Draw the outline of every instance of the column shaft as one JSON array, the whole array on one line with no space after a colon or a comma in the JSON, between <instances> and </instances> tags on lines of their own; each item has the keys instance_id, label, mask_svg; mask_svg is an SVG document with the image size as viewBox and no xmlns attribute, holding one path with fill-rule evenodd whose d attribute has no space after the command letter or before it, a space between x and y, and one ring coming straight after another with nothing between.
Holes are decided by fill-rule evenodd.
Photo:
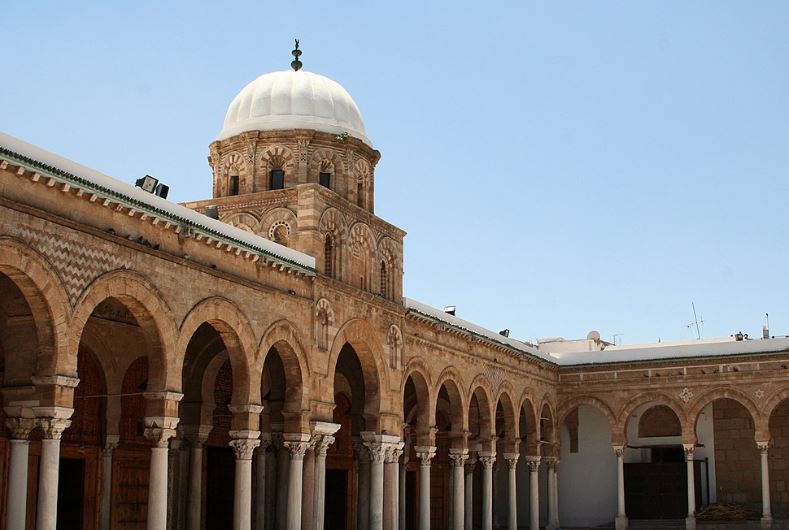
<instances>
[{"instance_id":1,"label":"column shaft","mask_svg":"<svg viewBox=\"0 0 789 530\"><path fill-rule=\"evenodd\" d=\"M396 504L397 500L397 482L399 475L397 468L397 462L391 462L388 458L384 465L384 507L383 512L384 522L383 526L384 530L397 530L397 524L398 508Z\"/></svg>"},{"instance_id":2,"label":"column shaft","mask_svg":"<svg viewBox=\"0 0 789 530\"><path fill-rule=\"evenodd\" d=\"M406 530L406 474L407 466L406 462L399 464L399 518L398 516L399 521L398 528L401 530Z\"/></svg>"},{"instance_id":3,"label":"column shaft","mask_svg":"<svg viewBox=\"0 0 789 530\"><path fill-rule=\"evenodd\" d=\"M112 456L117 443L118 436L114 436L112 441L109 440L112 435L107 435L108 440L105 447L102 460L102 476L100 508L100 530L110 530L111 518L111 504L113 461Z\"/></svg>"},{"instance_id":4,"label":"column shaft","mask_svg":"<svg viewBox=\"0 0 789 530\"><path fill-rule=\"evenodd\" d=\"M476 458L472 456L464 467L465 474L464 501L464 530L472 530L473 522L473 473L476 462Z\"/></svg>"},{"instance_id":5,"label":"column shaft","mask_svg":"<svg viewBox=\"0 0 789 530\"><path fill-rule=\"evenodd\" d=\"M684 444L687 468L687 491L688 513L686 520L686 530L694 530L696 526L695 521L695 509L696 511L695 494L694 459L695 444Z\"/></svg>"},{"instance_id":6,"label":"column shaft","mask_svg":"<svg viewBox=\"0 0 789 530\"><path fill-rule=\"evenodd\" d=\"M276 526L277 530L285 530L287 526L288 495L289 489L289 457L287 448L283 445L279 445L277 452L277 464L278 468L277 473Z\"/></svg>"},{"instance_id":7,"label":"column shaft","mask_svg":"<svg viewBox=\"0 0 789 530\"><path fill-rule=\"evenodd\" d=\"M453 484L454 488L453 497L453 528L456 530L465 530L465 525L464 514L466 501L465 496L465 481L464 464L462 461L458 462L453 462Z\"/></svg>"},{"instance_id":8,"label":"column shaft","mask_svg":"<svg viewBox=\"0 0 789 530\"><path fill-rule=\"evenodd\" d=\"M540 518L539 507L539 471L540 457L527 457L530 479L530 530L539 530L539 522Z\"/></svg>"},{"instance_id":9,"label":"column shaft","mask_svg":"<svg viewBox=\"0 0 789 530\"><path fill-rule=\"evenodd\" d=\"M760 452L761 474L762 504L762 522L766 523L772 521L771 510L770 487L769 476L768 443L757 443Z\"/></svg>"},{"instance_id":10,"label":"column shaft","mask_svg":"<svg viewBox=\"0 0 789 530\"><path fill-rule=\"evenodd\" d=\"M192 446L190 452L190 478L188 496L188 512L187 516L188 530L201 530L202 479L203 461L203 447L201 443L195 442Z\"/></svg>"},{"instance_id":11,"label":"column shaft","mask_svg":"<svg viewBox=\"0 0 789 530\"><path fill-rule=\"evenodd\" d=\"M266 505L267 491L267 463L268 459L267 450L268 442L264 442L255 452L256 491L255 506L255 530L266 530L267 514Z\"/></svg>"},{"instance_id":12,"label":"column shaft","mask_svg":"<svg viewBox=\"0 0 789 530\"><path fill-rule=\"evenodd\" d=\"M479 459L483 464L482 487L482 501L481 526L482 530L492 530L492 514L493 504L492 500L493 496L492 487L492 475L493 465L495 461L495 453L479 453Z\"/></svg>"},{"instance_id":13,"label":"column shaft","mask_svg":"<svg viewBox=\"0 0 789 530\"><path fill-rule=\"evenodd\" d=\"M60 450L60 437L56 439L42 439L41 452L39 463L39 488L37 508L37 521L36 528L42 530L55 530L57 519L57 508Z\"/></svg>"},{"instance_id":14,"label":"column shaft","mask_svg":"<svg viewBox=\"0 0 789 530\"><path fill-rule=\"evenodd\" d=\"M9 466L6 514L6 526L8 530L26 528L26 520L28 473L29 443L28 439L11 439L11 450Z\"/></svg>"},{"instance_id":15,"label":"column shaft","mask_svg":"<svg viewBox=\"0 0 789 530\"><path fill-rule=\"evenodd\" d=\"M325 522L325 494L326 456L328 447L334 442L334 437L329 435L322 435L321 439L317 444L315 450L315 479L313 509L313 530L323 530Z\"/></svg>"},{"instance_id":16,"label":"column shaft","mask_svg":"<svg viewBox=\"0 0 789 530\"><path fill-rule=\"evenodd\" d=\"M302 511L302 530L312 530L314 511L314 493L315 471L315 451L312 447L307 450L304 459L302 485L302 503L301 507Z\"/></svg>"},{"instance_id":17,"label":"column shaft","mask_svg":"<svg viewBox=\"0 0 789 530\"><path fill-rule=\"evenodd\" d=\"M358 470L357 512L357 529L362 528L366 528L369 523L370 476L370 469L369 454L365 448L361 445L362 449L359 451Z\"/></svg>"},{"instance_id":18,"label":"column shaft","mask_svg":"<svg viewBox=\"0 0 789 530\"><path fill-rule=\"evenodd\" d=\"M247 459L236 458L235 465L234 515L234 530L251 530L252 487L252 462L251 458Z\"/></svg>"},{"instance_id":19,"label":"column shaft","mask_svg":"<svg viewBox=\"0 0 789 530\"><path fill-rule=\"evenodd\" d=\"M288 448L290 455L288 478L287 523L286 530L301 530L301 517L302 487L304 456L308 447L308 442L291 442L289 441L284 443Z\"/></svg>"},{"instance_id":20,"label":"column shaft","mask_svg":"<svg viewBox=\"0 0 789 530\"><path fill-rule=\"evenodd\" d=\"M517 530L517 498L516 481L517 483L516 472L518 455L511 456L505 455L508 466L508 530Z\"/></svg>"},{"instance_id":21,"label":"column shaft","mask_svg":"<svg viewBox=\"0 0 789 530\"><path fill-rule=\"evenodd\" d=\"M371 458L370 467L370 487L369 510L369 530L383 530L383 458L375 456Z\"/></svg>"},{"instance_id":22,"label":"column shaft","mask_svg":"<svg viewBox=\"0 0 789 530\"><path fill-rule=\"evenodd\" d=\"M421 446L415 447L416 455L420 462L419 478L420 482L419 501L419 530L429 530L430 526L430 472L431 460L435 457L436 448L432 446Z\"/></svg>"},{"instance_id":23,"label":"column shaft","mask_svg":"<svg viewBox=\"0 0 789 530\"><path fill-rule=\"evenodd\" d=\"M165 446L163 447L155 446L151 448L150 472L149 479L148 503L147 526L148 530L165 530L167 521L167 496L168 474L168 457L169 449Z\"/></svg>"}]
</instances>

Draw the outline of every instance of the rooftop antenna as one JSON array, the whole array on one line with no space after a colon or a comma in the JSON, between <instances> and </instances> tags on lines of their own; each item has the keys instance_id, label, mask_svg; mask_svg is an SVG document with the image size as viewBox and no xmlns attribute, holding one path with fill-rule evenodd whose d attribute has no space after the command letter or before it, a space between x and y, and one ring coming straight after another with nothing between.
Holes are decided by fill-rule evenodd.
<instances>
[{"instance_id":1,"label":"rooftop antenna","mask_svg":"<svg viewBox=\"0 0 789 530\"><path fill-rule=\"evenodd\" d=\"M703 318L698 317L694 302L692 302L692 305L694 317L694 321L686 325L686 328L695 328L697 335L697 340L701 340L700 329L700 325L703 326L704 322Z\"/></svg>"},{"instance_id":2,"label":"rooftop antenna","mask_svg":"<svg viewBox=\"0 0 789 530\"><path fill-rule=\"evenodd\" d=\"M616 345L621 345L621 337L625 334L619 333L617 333L612 335L613 339L613 343L616 347Z\"/></svg>"},{"instance_id":3,"label":"rooftop antenna","mask_svg":"<svg viewBox=\"0 0 789 530\"><path fill-rule=\"evenodd\" d=\"M299 59L303 52L299 48L299 39L295 39L295 49L291 52L295 59L291 62L291 66L294 71L298 71L302 68L303 64Z\"/></svg>"}]
</instances>

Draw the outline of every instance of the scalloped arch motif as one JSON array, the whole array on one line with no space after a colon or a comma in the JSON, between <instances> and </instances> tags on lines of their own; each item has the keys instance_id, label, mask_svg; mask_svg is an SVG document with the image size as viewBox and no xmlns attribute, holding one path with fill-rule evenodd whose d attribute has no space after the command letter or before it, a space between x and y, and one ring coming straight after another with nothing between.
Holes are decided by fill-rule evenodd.
<instances>
[{"instance_id":1,"label":"scalloped arch motif","mask_svg":"<svg viewBox=\"0 0 789 530\"><path fill-rule=\"evenodd\" d=\"M398 369L402 367L403 351L403 336L398 326L391 324L387 334L387 343L389 347L390 359L390 367L393 369Z\"/></svg>"},{"instance_id":2,"label":"scalloped arch motif","mask_svg":"<svg viewBox=\"0 0 789 530\"><path fill-rule=\"evenodd\" d=\"M330 208L325 210L320 221L320 230L324 233L330 233L336 236L340 236L344 233L345 225L345 221L340 211L335 208Z\"/></svg>"},{"instance_id":3,"label":"scalloped arch motif","mask_svg":"<svg viewBox=\"0 0 789 530\"><path fill-rule=\"evenodd\" d=\"M273 169L284 169L293 167L294 158L293 154L287 147L281 146L272 146L267 148L261 157L261 163L264 167L269 166Z\"/></svg>"},{"instance_id":4,"label":"scalloped arch motif","mask_svg":"<svg viewBox=\"0 0 789 530\"><path fill-rule=\"evenodd\" d=\"M235 152L227 154L223 157L223 161L222 165L225 170L229 175L233 169L237 172L240 172L245 164L242 156Z\"/></svg>"},{"instance_id":5,"label":"scalloped arch motif","mask_svg":"<svg viewBox=\"0 0 789 530\"><path fill-rule=\"evenodd\" d=\"M315 335L318 348L322 350L327 350L329 343L329 330L334 325L335 319L334 312L329 301L322 297L316 304L315 309Z\"/></svg>"},{"instance_id":6,"label":"scalloped arch motif","mask_svg":"<svg viewBox=\"0 0 789 530\"><path fill-rule=\"evenodd\" d=\"M365 160L360 158L355 161L354 166L354 174L358 182L362 182L368 185L372 171L370 164Z\"/></svg>"}]
</instances>

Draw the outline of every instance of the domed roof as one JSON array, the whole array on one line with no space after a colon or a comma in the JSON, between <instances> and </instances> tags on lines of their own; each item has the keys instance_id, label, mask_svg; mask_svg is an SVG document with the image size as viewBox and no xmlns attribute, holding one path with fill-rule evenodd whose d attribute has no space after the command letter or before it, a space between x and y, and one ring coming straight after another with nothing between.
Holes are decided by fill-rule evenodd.
<instances>
[{"instance_id":1,"label":"domed roof","mask_svg":"<svg viewBox=\"0 0 789 530\"><path fill-rule=\"evenodd\" d=\"M326 77L311 72L289 70L264 74L245 86L233 100L227 112L222 130L217 139L222 140L247 131L259 131L309 129L334 134L346 133L372 146L366 135L360 112L350 95L340 84Z\"/></svg>"}]
</instances>

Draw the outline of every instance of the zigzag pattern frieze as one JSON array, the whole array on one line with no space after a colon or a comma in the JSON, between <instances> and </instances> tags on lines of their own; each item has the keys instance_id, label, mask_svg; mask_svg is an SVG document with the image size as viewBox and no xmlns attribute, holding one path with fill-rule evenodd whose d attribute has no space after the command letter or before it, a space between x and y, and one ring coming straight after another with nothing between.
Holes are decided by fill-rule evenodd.
<instances>
[{"instance_id":1,"label":"zigzag pattern frieze","mask_svg":"<svg viewBox=\"0 0 789 530\"><path fill-rule=\"evenodd\" d=\"M74 305L86 287L101 274L119 269L129 269L131 264L129 259L103 250L88 247L76 241L27 227L23 227L20 231L20 236L34 248L47 257L50 263L59 275L68 295L70 303Z\"/></svg>"}]
</instances>

